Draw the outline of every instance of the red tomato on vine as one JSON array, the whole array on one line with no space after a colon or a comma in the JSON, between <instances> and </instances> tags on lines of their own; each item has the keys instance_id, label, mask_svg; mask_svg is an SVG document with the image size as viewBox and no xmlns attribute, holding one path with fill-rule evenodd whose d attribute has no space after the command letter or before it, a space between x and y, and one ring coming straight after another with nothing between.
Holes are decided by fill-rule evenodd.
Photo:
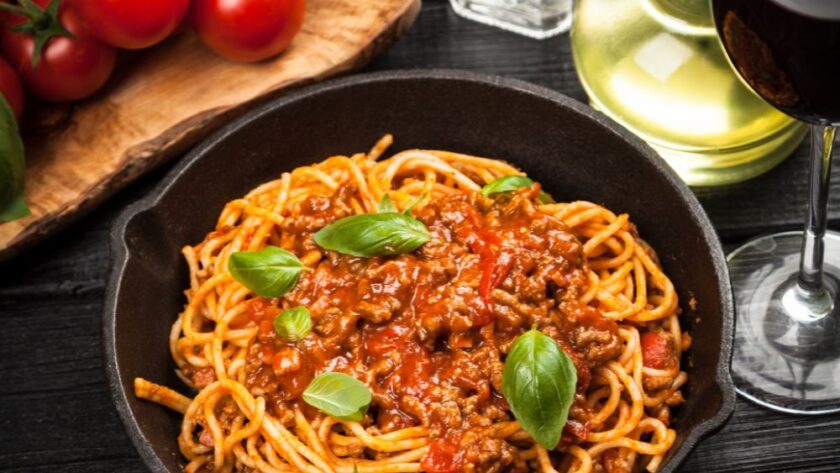
<instances>
[{"instance_id":1,"label":"red tomato on vine","mask_svg":"<svg viewBox=\"0 0 840 473\"><path fill-rule=\"evenodd\" d=\"M73 0L72 7L92 34L104 42L117 47L128 49L138 49L151 46L161 41L171 34L180 24L188 9L189 0Z\"/></svg>"},{"instance_id":2,"label":"red tomato on vine","mask_svg":"<svg viewBox=\"0 0 840 473\"><path fill-rule=\"evenodd\" d=\"M260 61L278 54L286 49L300 29L303 19L305 7L305 0L192 0L190 14L195 30L206 45L218 53L232 60L247 62Z\"/></svg>"},{"instance_id":3,"label":"red tomato on vine","mask_svg":"<svg viewBox=\"0 0 840 473\"><path fill-rule=\"evenodd\" d=\"M14 112L16 119L20 121L24 106L24 98L21 83L16 72L8 63L5 59L0 58L0 92Z\"/></svg>"},{"instance_id":4,"label":"red tomato on vine","mask_svg":"<svg viewBox=\"0 0 840 473\"><path fill-rule=\"evenodd\" d=\"M21 0L21 5L0 4L0 8L10 13L6 17L7 26L2 33L2 49L14 68L19 72L27 90L35 96L47 101L58 102L79 100L92 94L103 86L113 72L117 49L100 41L89 33L73 10L57 0Z\"/></svg>"}]
</instances>

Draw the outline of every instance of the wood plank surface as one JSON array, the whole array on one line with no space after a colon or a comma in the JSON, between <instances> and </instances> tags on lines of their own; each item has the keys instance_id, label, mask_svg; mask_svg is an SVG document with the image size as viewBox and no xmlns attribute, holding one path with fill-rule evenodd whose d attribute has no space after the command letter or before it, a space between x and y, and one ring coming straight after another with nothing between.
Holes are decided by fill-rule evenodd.
<instances>
[{"instance_id":1,"label":"wood plank surface","mask_svg":"<svg viewBox=\"0 0 840 473\"><path fill-rule=\"evenodd\" d=\"M19 473L111 473L118 472L141 473L146 471L124 433L111 404L102 370L100 320L108 261L108 231L118 212L129 203L147 193L171 164L167 164L123 190L99 209L29 253L0 265L0 384L0 471ZM539 43L456 17L444 0L427 0L415 26L390 50L372 63L368 70L416 67L456 67L523 78L585 100L571 65L566 36ZM702 443L680 470L684 473L827 473L840 471L840 415L802 418L774 413L739 399L734 417L723 430ZM696 191L729 249L755 233L799 225L806 195L805 146L783 165L757 180L728 188ZM840 179L835 168L832 205L832 227L838 230Z\"/></svg>"},{"instance_id":2,"label":"wood plank surface","mask_svg":"<svg viewBox=\"0 0 840 473\"><path fill-rule=\"evenodd\" d=\"M257 63L237 63L222 58L203 46L194 33L184 33L157 47L127 56L106 88L85 102L58 110L52 115L66 113L59 126L47 132L26 136L27 171L25 197L33 213L30 217L0 225L0 259L9 258L83 213L144 172L181 153L222 124L291 87L308 83L363 66L411 24L420 6L420 0L378 0L374 3L352 0L308 0L304 22L300 32L286 51L276 58ZM50 115L36 109L35 114Z\"/></svg>"}]
</instances>

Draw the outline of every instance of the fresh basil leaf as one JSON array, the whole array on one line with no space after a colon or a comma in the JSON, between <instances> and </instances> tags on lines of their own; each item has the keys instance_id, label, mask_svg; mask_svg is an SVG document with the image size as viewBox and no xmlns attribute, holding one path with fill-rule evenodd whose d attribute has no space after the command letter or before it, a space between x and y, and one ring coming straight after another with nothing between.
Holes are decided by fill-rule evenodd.
<instances>
[{"instance_id":1,"label":"fresh basil leaf","mask_svg":"<svg viewBox=\"0 0 840 473\"><path fill-rule=\"evenodd\" d=\"M425 199L428 194L428 192L424 192L424 193L420 195L417 199L408 206L402 213L406 215L411 215L411 211L421 202Z\"/></svg>"},{"instance_id":2,"label":"fresh basil leaf","mask_svg":"<svg viewBox=\"0 0 840 473\"><path fill-rule=\"evenodd\" d=\"M300 306L286 310L281 313L274 319L273 326L278 336L287 341L294 342L301 340L310 332L312 325L311 317L309 311L304 307Z\"/></svg>"},{"instance_id":3,"label":"fresh basil leaf","mask_svg":"<svg viewBox=\"0 0 840 473\"><path fill-rule=\"evenodd\" d=\"M259 296L270 298L275 297L280 297L295 287L298 281L303 265L299 259L289 251L273 246L268 246L258 251L242 251L233 253L230 257L228 267L229 271L236 280Z\"/></svg>"},{"instance_id":4,"label":"fresh basil leaf","mask_svg":"<svg viewBox=\"0 0 840 473\"><path fill-rule=\"evenodd\" d=\"M522 188L530 187L534 184L533 180L525 176L517 175L507 175L495 179L486 185L481 190L481 194L487 197L494 194L512 191Z\"/></svg>"},{"instance_id":5,"label":"fresh basil leaf","mask_svg":"<svg viewBox=\"0 0 840 473\"><path fill-rule=\"evenodd\" d=\"M398 213L380 213L378 214L363 214L346 217L334 222L318 231L314 236L315 242L322 248L354 256L367 257L393 255L408 253L415 250L430 240L430 236L428 230L424 224L412 216Z\"/></svg>"},{"instance_id":6,"label":"fresh basil leaf","mask_svg":"<svg viewBox=\"0 0 840 473\"><path fill-rule=\"evenodd\" d=\"M486 185L481 190L481 194L488 197L494 194L508 192L523 188L534 186L534 181L526 176L514 175L506 175L498 178ZM554 202L553 198L548 194L541 190L537 200L543 203L550 203Z\"/></svg>"},{"instance_id":7,"label":"fresh basil leaf","mask_svg":"<svg viewBox=\"0 0 840 473\"><path fill-rule=\"evenodd\" d=\"M577 381L577 375L575 367L568 355L559 347L556 341L535 329L531 329L516 339L505 361L503 372L503 393L521 427L538 443L549 450L555 449L567 420L570 407L574 399Z\"/></svg>"},{"instance_id":8,"label":"fresh basil leaf","mask_svg":"<svg viewBox=\"0 0 840 473\"><path fill-rule=\"evenodd\" d=\"M24 148L19 132L17 123L13 112L5 99L0 94L0 222L12 221L31 214L23 198L25 169Z\"/></svg>"},{"instance_id":9,"label":"fresh basil leaf","mask_svg":"<svg viewBox=\"0 0 840 473\"><path fill-rule=\"evenodd\" d=\"M373 396L365 384L346 374L335 372L326 372L315 377L303 393L302 398L308 404L335 418L347 421L359 421L363 419Z\"/></svg>"},{"instance_id":10,"label":"fresh basil leaf","mask_svg":"<svg viewBox=\"0 0 840 473\"><path fill-rule=\"evenodd\" d=\"M378 213L398 213L397 209L389 195L386 193L381 200L378 205L377 209Z\"/></svg>"},{"instance_id":11,"label":"fresh basil leaf","mask_svg":"<svg viewBox=\"0 0 840 473\"><path fill-rule=\"evenodd\" d=\"M23 193L20 193L4 206L0 206L0 222L6 222L16 220L27 216L31 214L30 210L26 205Z\"/></svg>"}]
</instances>

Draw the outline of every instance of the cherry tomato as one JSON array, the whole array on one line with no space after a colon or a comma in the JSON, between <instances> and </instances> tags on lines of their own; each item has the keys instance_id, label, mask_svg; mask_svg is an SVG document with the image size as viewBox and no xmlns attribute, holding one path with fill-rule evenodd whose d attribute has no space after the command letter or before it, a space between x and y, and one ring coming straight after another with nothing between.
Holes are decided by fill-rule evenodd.
<instances>
[{"instance_id":1,"label":"cherry tomato","mask_svg":"<svg viewBox=\"0 0 840 473\"><path fill-rule=\"evenodd\" d=\"M7 28L2 32L2 48L11 63L20 74L26 89L35 96L47 101L60 102L79 100L92 94L102 87L110 76L114 68L116 57L116 48L99 41L86 30L73 10L62 5L56 18L50 18L52 22L59 21L73 36L52 36L45 44L40 53L37 65L33 65L33 52L35 42L32 34L14 32ZM27 21L22 15L9 14L9 23L16 26ZM51 0L33 0L38 6L45 7Z\"/></svg>"},{"instance_id":2,"label":"cherry tomato","mask_svg":"<svg viewBox=\"0 0 840 473\"><path fill-rule=\"evenodd\" d=\"M73 0L73 8L92 34L107 44L126 49L137 49L149 47L163 40L177 28L184 17L189 5L189 0Z\"/></svg>"},{"instance_id":3,"label":"cherry tomato","mask_svg":"<svg viewBox=\"0 0 840 473\"><path fill-rule=\"evenodd\" d=\"M192 0L190 13L195 30L206 45L218 53L232 60L247 62L259 61L274 56L285 50L299 30L303 20L305 0Z\"/></svg>"},{"instance_id":4,"label":"cherry tomato","mask_svg":"<svg viewBox=\"0 0 840 473\"><path fill-rule=\"evenodd\" d=\"M5 59L0 58L0 92L14 112L16 119L20 121L24 105L24 98L21 84L17 74Z\"/></svg>"}]
</instances>

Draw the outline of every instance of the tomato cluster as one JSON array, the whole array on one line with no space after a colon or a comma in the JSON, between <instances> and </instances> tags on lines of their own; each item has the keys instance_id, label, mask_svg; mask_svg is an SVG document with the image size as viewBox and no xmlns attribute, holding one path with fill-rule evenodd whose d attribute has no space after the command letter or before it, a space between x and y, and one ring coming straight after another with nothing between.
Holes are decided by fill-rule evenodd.
<instances>
[{"instance_id":1,"label":"tomato cluster","mask_svg":"<svg viewBox=\"0 0 840 473\"><path fill-rule=\"evenodd\" d=\"M0 0L0 19L2 23L0 69L0 91L19 120L24 104L24 89L33 96L49 102L64 102L82 99L97 91L107 82L115 67L118 49L141 49L155 45L180 28L186 17L204 43L219 54L232 60L249 62L263 60L278 54L287 48L302 25L305 0Z\"/></svg>"}]
</instances>

